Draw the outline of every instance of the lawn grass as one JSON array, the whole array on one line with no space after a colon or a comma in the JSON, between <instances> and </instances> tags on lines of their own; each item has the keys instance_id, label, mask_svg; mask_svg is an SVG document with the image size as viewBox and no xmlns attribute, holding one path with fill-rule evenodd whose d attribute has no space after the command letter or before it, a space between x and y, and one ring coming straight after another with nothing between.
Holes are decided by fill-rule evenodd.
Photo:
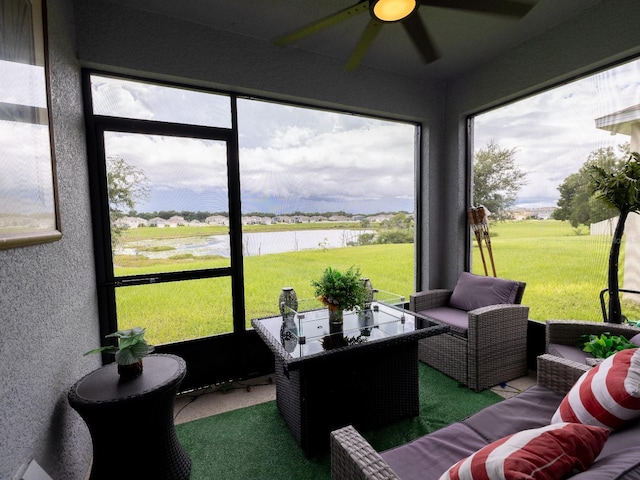
<instances>
[{"instance_id":1,"label":"lawn grass","mask_svg":"<svg viewBox=\"0 0 640 480\"><path fill-rule=\"evenodd\" d=\"M250 319L278 314L278 297L283 286L294 286L299 299L312 298L311 280L319 277L328 265L342 270L354 265L360 268L362 276L371 278L375 288L401 294L407 298L414 290L414 247L411 243L301 251L279 254L245 257L244 263L246 327L250 327ZM116 289L116 296L119 328L129 328L139 325L148 327L146 337L153 345L191 338L213 335L232 331L231 283L228 277L136 286ZM215 258L202 260L197 257L175 261L142 259L125 261L117 257L121 266L116 269L116 275L132 275L150 272L168 272L186 269L212 268L216 262ZM228 265L228 259L217 259L223 266Z\"/></svg>"},{"instance_id":2,"label":"lawn grass","mask_svg":"<svg viewBox=\"0 0 640 480\"><path fill-rule=\"evenodd\" d=\"M491 241L497 273L500 277L516 279L527 283L523 303L530 306L530 318L543 321L550 319L573 319L595 321L602 321L599 297L600 291L607 287L608 258L611 242L611 236L578 234L567 222L530 220L517 222L502 222L491 226ZM472 272L483 274L484 270L478 248L474 241ZM623 311L630 318L640 318L640 309L629 302L624 302ZM622 286L623 264L623 253L620 259L619 279ZM488 271L492 272L485 247Z\"/></svg>"},{"instance_id":3,"label":"lawn grass","mask_svg":"<svg viewBox=\"0 0 640 480\"><path fill-rule=\"evenodd\" d=\"M491 226L492 249L498 276L527 282L523 303L530 306L530 318L538 320L559 319L602 320L598 293L606 286L607 261L611 237L579 235L566 222L550 221L501 222ZM397 293L407 298L414 291L414 244L392 244L301 251L244 258L245 310L246 326L250 326L250 319L276 314L278 310L278 297L282 286L293 286L300 299L313 297L311 280L319 277L328 265L342 270L354 265L360 268L362 276L370 278L375 288ZM116 289L119 327L128 328L138 325L147 327L147 338L154 344L158 344L223 333L232 331L231 284L229 277L156 284ZM116 275L131 275L146 272L163 272L229 266L229 259L219 257L185 258L178 261L133 259L117 257ZM478 247L473 245L473 272L484 274ZM631 318L640 318L640 309L625 304L622 311ZM147 229L152 230L180 230L189 226L176 229Z\"/></svg>"}]
</instances>

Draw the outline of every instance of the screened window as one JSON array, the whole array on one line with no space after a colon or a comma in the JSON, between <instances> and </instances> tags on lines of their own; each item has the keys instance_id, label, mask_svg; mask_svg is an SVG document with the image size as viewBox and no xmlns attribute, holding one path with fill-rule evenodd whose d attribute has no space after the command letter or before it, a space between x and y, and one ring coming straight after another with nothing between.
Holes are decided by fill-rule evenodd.
<instances>
[{"instance_id":1,"label":"screened window","mask_svg":"<svg viewBox=\"0 0 640 480\"><path fill-rule=\"evenodd\" d=\"M240 145L240 167L243 221L243 247L247 320L277 313L279 292L283 286L293 286L300 299L314 296L310 281L319 277L327 266L340 269L357 266L363 277L370 278L374 288L400 294L406 298L414 291L414 165L416 126L409 124L262 101L239 99L238 106Z\"/></svg>"},{"instance_id":2,"label":"screened window","mask_svg":"<svg viewBox=\"0 0 640 480\"><path fill-rule=\"evenodd\" d=\"M607 262L617 213L592 197L587 187L589 178L584 165L596 163L605 165L628 157L629 151L640 151L640 61L636 60L473 117L473 205L484 204L490 211L491 253L484 242L473 241L472 272L485 274L481 254L489 266L489 253L493 256L498 276L517 279L528 283L523 302L531 306L530 317L538 320L563 319L602 320L599 292L607 287ZM621 288L640 290L639 259L640 224L634 213L628 221L620 263ZM640 320L639 295L627 295L622 313Z\"/></svg>"},{"instance_id":3,"label":"screened window","mask_svg":"<svg viewBox=\"0 0 640 480\"><path fill-rule=\"evenodd\" d=\"M415 156L417 127L412 124L246 98L93 73L90 77L97 152L96 178L91 187L100 199L102 244L99 284L107 293L106 321L111 330L145 325L149 341L157 345L245 331L250 325L250 319L279 313L278 298L283 286L294 286L300 298L312 296L310 281L320 276L326 267L345 268L355 266L379 289L407 296L414 290Z\"/></svg>"},{"instance_id":4,"label":"screened window","mask_svg":"<svg viewBox=\"0 0 640 480\"><path fill-rule=\"evenodd\" d=\"M225 95L215 94L183 88L177 88L140 81L136 81L93 74L91 78L91 86L94 114L154 121L160 121L202 126L231 128L231 111L230 98Z\"/></svg>"}]
</instances>

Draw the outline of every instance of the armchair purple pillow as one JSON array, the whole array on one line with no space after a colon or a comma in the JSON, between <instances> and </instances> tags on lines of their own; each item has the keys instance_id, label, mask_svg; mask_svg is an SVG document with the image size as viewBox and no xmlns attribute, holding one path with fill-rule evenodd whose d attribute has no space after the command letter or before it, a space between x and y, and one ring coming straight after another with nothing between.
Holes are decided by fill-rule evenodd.
<instances>
[{"instance_id":1,"label":"armchair purple pillow","mask_svg":"<svg viewBox=\"0 0 640 480\"><path fill-rule=\"evenodd\" d=\"M458 309L468 311L487 306L501 304L514 304L519 286L518 282L494 277L490 277L475 275L468 272L462 272L459 277L456 285L449 301L449 306Z\"/></svg>"}]
</instances>

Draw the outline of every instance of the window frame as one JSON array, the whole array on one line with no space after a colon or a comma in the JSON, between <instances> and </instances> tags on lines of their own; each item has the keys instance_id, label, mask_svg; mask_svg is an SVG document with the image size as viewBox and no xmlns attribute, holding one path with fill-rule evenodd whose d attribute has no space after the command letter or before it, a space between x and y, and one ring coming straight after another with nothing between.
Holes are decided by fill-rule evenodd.
<instances>
[{"instance_id":1,"label":"window frame","mask_svg":"<svg viewBox=\"0 0 640 480\"><path fill-rule=\"evenodd\" d=\"M233 309L232 332L157 346L156 353L175 353L186 359L188 367L187 377L183 382L181 389L197 388L233 378L239 379L273 372L272 354L251 328L247 328L245 313L244 275L242 244L242 223L237 105L238 99L260 100L278 104L353 115L358 113L269 98L263 98L140 77L124 75L87 68L82 70L82 78L92 214L101 343L106 344L105 336L117 330L116 289L129 286L210 278L230 277ZM226 267L175 272L120 276L114 275L107 186L104 132L117 132L206 139L226 142L229 207L229 229L231 253L230 266ZM96 75L229 96L231 108L231 128L213 127L93 114L91 76ZM416 126L414 168L415 189L414 194L415 227L414 278L419 285L421 258L421 200L420 189L421 125L417 123L367 114L362 114L367 117L411 124ZM103 355L103 363L113 362L113 356ZM216 368L203 368L204 364L214 364Z\"/></svg>"}]
</instances>

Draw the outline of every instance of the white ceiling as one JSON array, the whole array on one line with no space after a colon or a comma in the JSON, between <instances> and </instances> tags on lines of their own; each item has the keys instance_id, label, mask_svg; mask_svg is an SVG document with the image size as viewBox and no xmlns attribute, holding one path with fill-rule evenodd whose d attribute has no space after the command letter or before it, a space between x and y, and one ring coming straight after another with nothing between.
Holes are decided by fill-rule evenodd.
<instances>
[{"instance_id":1,"label":"white ceiling","mask_svg":"<svg viewBox=\"0 0 640 480\"><path fill-rule=\"evenodd\" d=\"M402 26L397 23L385 25L363 59L362 65L416 78L444 79L453 77L476 66L570 18L582 10L606 0L518 0L535 5L527 15L520 19L427 6L420 7L419 13L428 31L443 56L432 64L424 64ZM357 0L112 0L120 4L208 26L216 29L270 43L277 37L355 4ZM294 49L302 53L309 52L335 58L345 64L370 18L365 12L287 47L276 47Z\"/></svg>"}]
</instances>

